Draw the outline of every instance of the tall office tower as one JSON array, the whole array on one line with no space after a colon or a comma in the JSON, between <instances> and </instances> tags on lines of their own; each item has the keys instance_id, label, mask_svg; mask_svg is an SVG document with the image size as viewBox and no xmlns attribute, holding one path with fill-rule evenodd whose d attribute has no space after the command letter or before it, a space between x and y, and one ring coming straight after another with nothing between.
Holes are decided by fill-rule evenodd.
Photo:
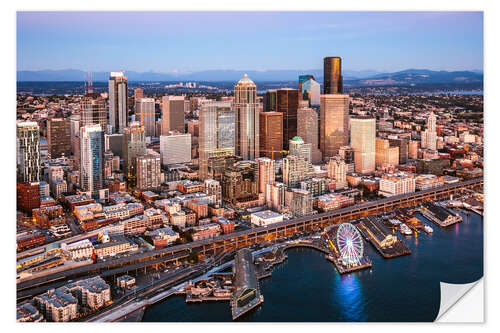
<instances>
[{"instance_id":1,"label":"tall office tower","mask_svg":"<svg viewBox=\"0 0 500 333\"><path fill-rule=\"evenodd\" d=\"M274 183L266 185L266 203L267 207L280 212L284 209L285 203L285 184L281 183L274 182Z\"/></svg>"},{"instance_id":2,"label":"tall office tower","mask_svg":"<svg viewBox=\"0 0 500 333\"><path fill-rule=\"evenodd\" d=\"M299 91L295 89L286 88L277 90L277 111L283 113L283 146L285 150L288 150L288 144L291 139L297 135L297 114L299 106Z\"/></svg>"},{"instance_id":3,"label":"tall office tower","mask_svg":"<svg viewBox=\"0 0 500 333\"><path fill-rule=\"evenodd\" d=\"M202 101L199 116L199 136L198 140L199 146L199 177L204 180L208 178L208 163L211 158L229 156L235 155L235 112L232 108L232 103L229 101Z\"/></svg>"},{"instance_id":4,"label":"tall office tower","mask_svg":"<svg viewBox=\"0 0 500 333\"><path fill-rule=\"evenodd\" d=\"M258 164L252 160L245 160L236 163L225 170L222 179L222 192L224 200L235 204L239 202L246 202L258 199L259 189L259 171Z\"/></svg>"},{"instance_id":5,"label":"tall office tower","mask_svg":"<svg viewBox=\"0 0 500 333\"><path fill-rule=\"evenodd\" d=\"M297 187L301 181L309 179L314 176L314 170L311 163L304 158L292 155L290 155L283 159L283 183L288 187Z\"/></svg>"},{"instance_id":6,"label":"tall office tower","mask_svg":"<svg viewBox=\"0 0 500 333\"><path fill-rule=\"evenodd\" d=\"M155 102L154 98L142 98L137 101L138 102L139 116L141 126L144 126L145 132L146 137L155 137Z\"/></svg>"},{"instance_id":7,"label":"tall office tower","mask_svg":"<svg viewBox=\"0 0 500 333\"><path fill-rule=\"evenodd\" d=\"M140 99L144 98L144 93L143 89L139 88L136 88L134 91L134 114L136 115L136 119L139 119L140 116L139 111L139 107L138 102L139 104Z\"/></svg>"},{"instance_id":8,"label":"tall office tower","mask_svg":"<svg viewBox=\"0 0 500 333\"><path fill-rule=\"evenodd\" d=\"M260 149L260 156L264 156L269 158L280 159L282 155L280 151L284 150L283 149L283 114L279 112L260 112L259 119L260 126L259 131L260 137L259 141Z\"/></svg>"},{"instance_id":9,"label":"tall office tower","mask_svg":"<svg viewBox=\"0 0 500 333\"><path fill-rule=\"evenodd\" d=\"M162 99L161 109L162 115L161 114L162 122L162 131L161 135L165 135L169 132L174 130L180 133L185 133L185 111L186 105L184 96L163 96Z\"/></svg>"},{"instance_id":10,"label":"tall office tower","mask_svg":"<svg viewBox=\"0 0 500 333\"><path fill-rule=\"evenodd\" d=\"M90 192L94 198L98 195L99 190L103 188L104 168L104 134L100 125L95 124L93 125L88 125L80 128L80 187L85 191Z\"/></svg>"},{"instance_id":11,"label":"tall office tower","mask_svg":"<svg viewBox=\"0 0 500 333\"><path fill-rule=\"evenodd\" d=\"M311 162L311 157L312 145L309 143L305 143L301 137L297 136L296 136L289 141L289 156L291 155L304 158L306 161Z\"/></svg>"},{"instance_id":12,"label":"tall office tower","mask_svg":"<svg viewBox=\"0 0 500 333\"><path fill-rule=\"evenodd\" d=\"M81 115L73 115L69 117L70 122L70 126L71 148L71 152L74 156L79 155L79 147L79 143L77 139L79 137L79 133L81 121ZM79 159L79 156L78 157L77 159Z\"/></svg>"},{"instance_id":13,"label":"tall office tower","mask_svg":"<svg viewBox=\"0 0 500 333\"><path fill-rule=\"evenodd\" d=\"M311 215L313 211L313 202L311 193L309 191L300 189L292 189L292 199L290 205L290 212L296 217Z\"/></svg>"},{"instance_id":14,"label":"tall office tower","mask_svg":"<svg viewBox=\"0 0 500 333\"><path fill-rule=\"evenodd\" d=\"M62 156L69 157L71 154L71 130L70 123L69 119L57 118L52 118L47 121L47 129L48 153L48 158L58 158Z\"/></svg>"},{"instance_id":15,"label":"tall office tower","mask_svg":"<svg viewBox=\"0 0 500 333\"><path fill-rule=\"evenodd\" d=\"M305 100L309 102L309 106L320 106L320 94L321 96L320 84L316 81L312 75L305 75L303 76L299 76L299 90L300 100Z\"/></svg>"},{"instance_id":16,"label":"tall office tower","mask_svg":"<svg viewBox=\"0 0 500 333\"><path fill-rule=\"evenodd\" d=\"M128 121L128 109L127 105L128 97L128 80L123 72L111 72L108 83L109 113L109 122L112 133L123 133L124 128L127 127Z\"/></svg>"},{"instance_id":17,"label":"tall office tower","mask_svg":"<svg viewBox=\"0 0 500 333\"><path fill-rule=\"evenodd\" d=\"M324 94L343 94L343 81L341 73L341 57L324 57Z\"/></svg>"},{"instance_id":18,"label":"tall office tower","mask_svg":"<svg viewBox=\"0 0 500 333\"><path fill-rule=\"evenodd\" d=\"M235 129L235 143L236 155L240 156L245 160L253 160L259 156L259 113L257 99L257 88L254 82L245 74L243 78L234 86Z\"/></svg>"},{"instance_id":19,"label":"tall office tower","mask_svg":"<svg viewBox=\"0 0 500 333\"><path fill-rule=\"evenodd\" d=\"M402 165L402 164L406 164L408 159L408 151L409 147L408 143L408 139L404 138L392 138L389 135L388 139L391 147L398 147L399 149L399 164Z\"/></svg>"},{"instance_id":20,"label":"tall office tower","mask_svg":"<svg viewBox=\"0 0 500 333\"><path fill-rule=\"evenodd\" d=\"M221 203L222 205L222 188L220 182L216 180L212 179L206 179L204 182L204 192L208 195L214 195L216 198L216 203L220 205Z\"/></svg>"},{"instance_id":21,"label":"tall office tower","mask_svg":"<svg viewBox=\"0 0 500 333\"><path fill-rule=\"evenodd\" d=\"M399 147L391 147L389 140L386 139L376 138L375 145L375 164L377 168L387 165L397 166L399 163Z\"/></svg>"},{"instance_id":22,"label":"tall office tower","mask_svg":"<svg viewBox=\"0 0 500 333\"><path fill-rule=\"evenodd\" d=\"M101 97L97 92L92 94L86 94L82 99L80 103L80 107L81 111L80 116L80 127L96 124L100 125L104 132L106 132L108 122L107 121L106 103L105 99Z\"/></svg>"},{"instance_id":23,"label":"tall office tower","mask_svg":"<svg viewBox=\"0 0 500 333\"><path fill-rule=\"evenodd\" d=\"M146 151L146 147L144 127L140 126L140 122L131 122L128 127L123 128L122 144L123 164L123 170L124 174L127 178L129 186L134 187L136 184L135 179L136 171L134 167L133 160L137 157L145 155Z\"/></svg>"},{"instance_id":24,"label":"tall office tower","mask_svg":"<svg viewBox=\"0 0 500 333\"><path fill-rule=\"evenodd\" d=\"M345 162L345 163L349 165L354 163L354 149L350 146L341 146L339 150L339 155Z\"/></svg>"},{"instance_id":25,"label":"tall office tower","mask_svg":"<svg viewBox=\"0 0 500 333\"><path fill-rule=\"evenodd\" d=\"M172 165L170 164L186 163L190 162L192 157L191 154L191 134L182 134L178 132L172 132L168 135L164 135L160 136L160 152L163 166Z\"/></svg>"},{"instance_id":26,"label":"tall office tower","mask_svg":"<svg viewBox=\"0 0 500 333\"><path fill-rule=\"evenodd\" d=\"M263 97L263 111L266 112L276 112L277 110L277 90L275 89L269 89L271 90L267 90Z\"/></svg>"},{"instance_id":27,"label":"tall office tower","mask_svg":"<svg viewBox=\"0 0 500 333\"><path fill-rule=\"evenodd\" d=\"M419 143L418 141L410 140L408 145L409 155L408 153L409 158L414 159L418 159Z\"/></svg>"},{"instance_id":28,"label":"tall office tower","mask_svg":"<svg viewBox=\"0 0 500 333\"><path fill-rule=\"evenodd\" d=\"M21 182L40 182L41 168L40 141L39 125L35 122L22 122L17 124L17 166L18 180Z\"/></svg>"},{"instance_id":29,"label":"tall office tower","mask_svg":"<svg viewBox=\"0 0 500 333\"><path fill-rule=\"evenodd\" d=\"M336 189L342 189L347 187L346 175L347 171L347 166L344 160L339 156L334 156L336 157L331 157L327 165L328 178L335 180L336 184Z\"/></svg>"},{"instance_id":30,"label":"tall office tower","mask_svg":"<svg viewBox=\"0 0 500 333\"><path fill-rule=\"evenodd\" d=\"M199 120L189 120L188 123L188 133L191 134L192 138L195 137L199 137Z\"/></svg>"},{"instance_id":31,"label":"tall office tower","mask_svg":"<svg viewBox=\"0 0 500 333\"><path fill-rule=\"evenodd\" d=\"M160 188L161 182L161 160L160 155L152 150L148 150L146 154L135 158L136 177L137 183L137 188L143 190L156 190Z\"/></svg>"},{"instance_id":32,"label":"tall office tower","mask_svg":"<svg viewBox=\"0 0 500 333\"><path fill-rule=\"evenodd\" d=\"M266 194L266 186L275 182L275 163L272 159L265 157L260 158L256 159L259 169L259 193L263 193Z\"/></svg>"},{"instance_id":33,"label":"tall office tower","mask_svg":"<svg viewBox=\"0 0 500 333\"><path fill-rule=\"evenodd\" d=\"M297 136L301 137L306 144L311 144L311 159L312 163L318 163L321 161L322 157L321 151L318 148L318 132L319 134L318 125L318 115L315 109L306 107L302 107L298 109L297 124Z\"/></svg>"},{"instance_id":34,"label":"tall office tower","mask_svg":"<svg viewBox=\"0 0 500 333\"><path fill-rule=\"evenodd\" d=\"M368 116L358 116L351 118L351 145L355 152L355 171L358 173L365 174L375 172L375 151L376 123L375 118Z\"/></svg>"},{"instance_id":35,"label":"tall office tower","mask_svg":"<svg viewBox=\"0 0 500 333\"><path fill-rule=\"evenodd\" d=\"M421 139L422 145L421 143L422 148L430 149L435 151L437 148L437 143L436 122L436 118L435 113L431 112L427 120L427 124L426 129L422 134Z\"/></svg>"},{"instance_id":36,"label":"tall office tower","mask_svg":"<svg viewBox=\"0 0 500 333\"><path fill-rule=\"evenodd\" d=\"M118 133L114 134L105 134L104 138L105 140L105 151L111 151L114 155L120 157L118 158L123 158L123 134L119 134Z\"/></svg>"},{"instance_id":37,"label":"tall office tower","mask_svg":"<svg viewBox=\"0 0 500 333\"><path fill-rule=\"evenodd\" d=\"M337 155L339 151L339 148L348 144L349 114L349 95L343 94L329 94L327 95L321 95L320 100L320 149L323 155L323 160L328 160L328 158Z\"/></svg>"}]
</instances>

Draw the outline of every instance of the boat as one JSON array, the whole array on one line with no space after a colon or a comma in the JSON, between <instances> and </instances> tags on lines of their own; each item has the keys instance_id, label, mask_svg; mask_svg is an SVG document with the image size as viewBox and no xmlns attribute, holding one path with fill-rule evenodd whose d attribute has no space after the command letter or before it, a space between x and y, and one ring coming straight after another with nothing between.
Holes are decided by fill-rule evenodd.
<instances>
[{"instance_id":1,"label":"boat","mask_svg":"<svg viewBox=\"0 0 500 333\"><path fill-rule=\"evenodd\" d=\"M433 233L433 230L430 226L426 225L424 227L424 231L429 234Z\"/></svg>"},{"instance_id":2,"label":"boat","mask_svg":"<svg viewBox=\"0 0 500 333\"><path fill-rule=\"evenodd\" d=\"M412 232L410 228L407 225L403 223L401 223L400 226L400 230L403 235L411 236Z\"/></svg>"}]
</instances>

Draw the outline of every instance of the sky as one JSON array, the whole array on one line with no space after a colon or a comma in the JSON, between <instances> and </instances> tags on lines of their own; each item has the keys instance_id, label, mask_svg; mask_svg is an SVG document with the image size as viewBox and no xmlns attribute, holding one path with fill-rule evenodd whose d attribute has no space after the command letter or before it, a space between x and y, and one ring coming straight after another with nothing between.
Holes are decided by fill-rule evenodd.
<instances>
[{"instance_id":1,"label":"sky","mask_svg":"<svg viewBox=\"0 0 500 333\"><path fill-rule=\"evenodd\" d=\"M97 71L114 71L123 69L129 71L177 72L181 73L217 69L252 70L321 69L324 56L342 56L343 69L389 72L412 68L438 70L483 70L483 12L477 12L17 12L17 70L74 69Z\"/></svg>"}]
</instances>

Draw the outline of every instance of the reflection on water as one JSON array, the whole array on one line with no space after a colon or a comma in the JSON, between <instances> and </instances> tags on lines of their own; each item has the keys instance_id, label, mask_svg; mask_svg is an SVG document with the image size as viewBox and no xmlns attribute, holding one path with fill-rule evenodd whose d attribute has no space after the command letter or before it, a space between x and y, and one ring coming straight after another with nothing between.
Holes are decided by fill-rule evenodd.
<instances>
[{"instance_id":1,"label":"reflection on water","mask_svg":"<svg viewBox=\"0 0 500 333\"><path fill-rule=\"evenodd\" d=\"M438 314L440 302L440 281L451 283L469 283L477 280L483 276L483 226L482 217L472 213L467 221L463 213L464 222L442 229L417 213L416 216L434 229L433 234L422 233L407 238L395 233L410 247L412 255L385 260L370 244L365 244L366 253L373 263L372 269L341 276L332 264L325 259L323 254L312 249L296 248L288 250L288 259L282 264L275 267L271 277L260 281L261 291L264 297L264 303L257 309L243 316L240 320L261 322L284 321L433 321ZM228 302L216 302L196 304L186 304L182 296L168 299L152 306L146 310L143 321L232 321Z\"/></svg>"}]
</instances>

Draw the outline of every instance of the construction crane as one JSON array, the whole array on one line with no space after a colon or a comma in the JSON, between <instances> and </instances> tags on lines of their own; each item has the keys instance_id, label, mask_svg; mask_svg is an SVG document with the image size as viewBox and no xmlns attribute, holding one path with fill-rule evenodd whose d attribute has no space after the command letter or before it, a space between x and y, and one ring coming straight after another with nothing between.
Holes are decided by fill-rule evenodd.
<instances>
[{"instance_id":1,"label":"construction crane","mask_svg":"<svg viewBox=\"0 0 500 333\"><path fill-rule=\"evenodd\" d=\"M272 158L274 161L274 154L275 152L283 154L289 154L289 151L287 150L270 150L254 149L250 149L250 151L265 152L271 153L272 154Z\"/></svg>"}]
</instances>

